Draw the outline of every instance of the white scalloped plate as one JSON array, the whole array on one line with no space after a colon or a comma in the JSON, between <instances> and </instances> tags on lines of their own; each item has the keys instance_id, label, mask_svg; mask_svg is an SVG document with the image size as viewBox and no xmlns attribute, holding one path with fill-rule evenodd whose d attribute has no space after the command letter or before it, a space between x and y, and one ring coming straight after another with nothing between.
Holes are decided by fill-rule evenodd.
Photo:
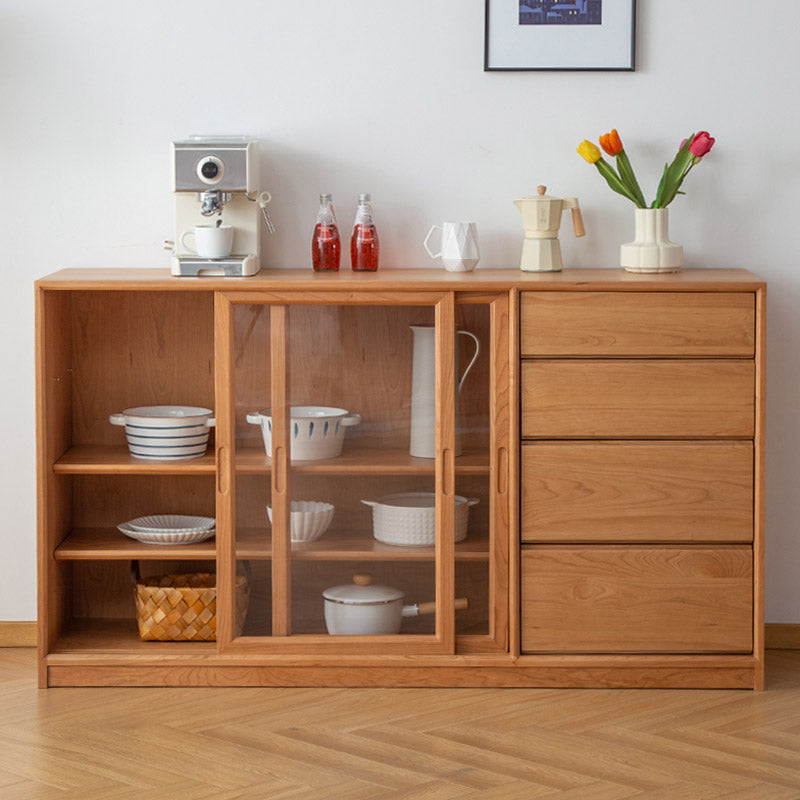
<instances>
[{"instance_id":1,"label":"white scalloped plate","mask_svg":"<svg viewBox=\"0 0 800 800\"><path fill-rule=\"evenodd\" d=\"M131 529L145 532L158 533L197 532L215 528L215 519L201 516L167 514L143 516L123 523Z\"/></svg>"},{"instance_id":2,"label":"white scalloped plate","mask_svg":"<svg viewBox=\"0 0 800 800\"><path fill-rule=\"evenodd\" d=\"M215 528L190 531L164 531L160 532L136 530L130 527L128 523L121 523L116 527L120 532L129 537L144 544L161 545L181 545L202 542L215 536Z\"/></svg>"}]
</instances>

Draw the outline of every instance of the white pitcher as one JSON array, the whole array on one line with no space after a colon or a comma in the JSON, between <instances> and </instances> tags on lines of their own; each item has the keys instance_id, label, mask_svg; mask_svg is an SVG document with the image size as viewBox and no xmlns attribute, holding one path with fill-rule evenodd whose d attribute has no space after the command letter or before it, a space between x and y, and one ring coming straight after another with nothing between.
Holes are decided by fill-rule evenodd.
<instances>
[{"instance_id":1,"label":"white pitcher","mask_svg":"<svg viewBox=\"0 0 800 800\"><path fill-rule=\"evenodd\" d=\"M410 325L414 335L411 410L410 453L413 457L435 458L435 327L428 325ZM461 389L464 381L478 357L480 346L478 338L472 333L464 330L457 330L456 334L470 337L474 341L476 348L473 356L460 378L456 390L456 410ZM461 455L461 445L459 433L456 426L455 455ZM455 363L458 364L458 338L456 337Z\"/></svg>"}]
</instances>

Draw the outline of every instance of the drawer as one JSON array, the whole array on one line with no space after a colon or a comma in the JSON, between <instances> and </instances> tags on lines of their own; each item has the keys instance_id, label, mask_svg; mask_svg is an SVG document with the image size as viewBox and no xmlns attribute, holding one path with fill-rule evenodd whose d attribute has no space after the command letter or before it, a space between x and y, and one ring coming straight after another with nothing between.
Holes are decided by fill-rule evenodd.
<instances>
[{"instance_id":1,"label":"drawer","mask_svg":"<svg viewBox=\"0 0 800 800\"><path fill-rule=\"evenodd\" d=\"M523 356L705 356L750 357L754 356L755 318L755 298L752 293L654 292L524 292L521 299L521 346Z\"/></svg>"},{"instance_id":2,"label":"drawer","mask_svg":"<svg viewBox=\"0 0 800 800\"><path fill-rule=\"evenodd\" d=\"M597 653L748 653L752 651L752 548L739 545L711 547L699 546L677 547L545 545L522 548L522 652Z\"/></svg>"},{"instance_id":3,"label":"drawer","mask_svg":"<svg viewBox=\"0 0 800 800\"><path fill-rule=\"evenodd\" d=\"M521 536L523 542L753 542L753 486L754 450L751 442L680 442L530 442L522 445L521 474Z\"/></svg>"},{"instance_id":4,"label":"drawer","mask_svg":"<svg viewBox=\"0 0 800 800\"><path fill-rule=\"evenodd\" d=\"M717 437L750 438L754 435L755 370L754 361L717 359L691 360L662 359L645 360L618 359L614 360L543 360L523 361L521 368L521 427L523 438L713 438Z\"/></svg>"}]
</instances>

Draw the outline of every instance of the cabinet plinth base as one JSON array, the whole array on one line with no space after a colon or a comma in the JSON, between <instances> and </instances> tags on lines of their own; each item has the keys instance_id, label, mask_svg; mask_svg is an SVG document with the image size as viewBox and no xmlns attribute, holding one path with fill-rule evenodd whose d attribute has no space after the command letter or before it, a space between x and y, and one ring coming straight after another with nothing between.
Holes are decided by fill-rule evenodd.
<instances>
[{"instance_id":1,"label":"cabinet plinth base","mask_svg":"<svg viewBox=\"0 0 800 800\"><path fill-rule=\"evenodd\" d=\"M443 688L448 687L528 688L632 688L763 689L763 670L755 659L745 656L703 657L701 662L692 667L688 657L660 658L660 664L635 663L626 656L618 663L608 656L593 661L584 657L575 663L561 666L546 663L536 664L536 657L525 657L515 662L499 658L497 665L487 665L485 657L480 665L452 664L417 666L336 666L316 663L307 667L293 663L200 665L188 662L132 665L108 664L99 659L94 663L67 663L68 659L61 657L58 664L47 667L47 687L142 686L321 687Z\"/></svg>"}]
</instances>

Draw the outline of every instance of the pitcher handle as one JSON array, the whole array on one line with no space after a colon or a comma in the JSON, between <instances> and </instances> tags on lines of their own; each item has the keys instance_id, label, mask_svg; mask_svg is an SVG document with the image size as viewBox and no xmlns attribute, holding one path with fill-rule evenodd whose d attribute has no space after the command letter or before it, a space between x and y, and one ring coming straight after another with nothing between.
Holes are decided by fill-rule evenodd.
<instances>
[{"instance_id":1,"label":"pitcher handle","mask_svg":"<svg viewBox=\"0 0 800 800\"><path fill-rule=\"evenodd\" d=\"M458 383L457 392L460 392L463 384L468 374L469 373L478 357L480 350L480 346L478 338L471 332L463 330L458 330L455 332L459 335L466 335L474 340L476 348L471 360L464 371Z\"/></svg>"},{"instance_id":2,"label":"pitcher handle","mask_svg":"<svg viewBox=\"0 0 800 800\"><path fill-rule=\"evenodd\" d=\"M436 258L441 256L442 252L441 247L438 253L433 253L429 247L428 243L431 236L434 231L438 229L441 231L441 227L437 225L433 225L430 229L424 240L423 244L426 250L431 258Z\"/></svg>"}]
</instances>

